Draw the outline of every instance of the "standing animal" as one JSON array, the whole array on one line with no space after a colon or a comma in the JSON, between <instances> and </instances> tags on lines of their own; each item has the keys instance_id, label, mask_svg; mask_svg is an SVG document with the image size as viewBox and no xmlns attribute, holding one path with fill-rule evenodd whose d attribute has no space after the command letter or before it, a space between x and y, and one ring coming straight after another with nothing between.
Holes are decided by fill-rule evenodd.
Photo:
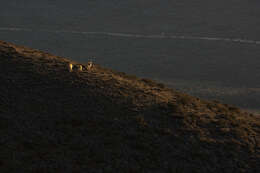
<instances>
[{"instance_id":1,"label":"standing animal","mask_svg":"<svg viewBox=\"0 0 260 173\"><path fill-rule=\"evenodd\" d=\"M83 69L82 65L78 65L78 71L82 71Z\"/></svg>"},{"instance_id":2,"label":"standing animal","mask_svg":"<svg viewBox=\"0 0 260 173\"><path fill-rule=\"evenodd\" d=\"M87 70L90 70L93 66L93 62L91 61L89 61L87 65Z\"/></svg>"},{"instance_id":3,"label":"standing animal","mask_svg":"<svg viewBox=\"0 0 260 173\"><path fill-rule=\"evenodd\" d=\"M69 63L69 71L72 72L73 70L73 64Z\"/></svg>"}]
</instances>

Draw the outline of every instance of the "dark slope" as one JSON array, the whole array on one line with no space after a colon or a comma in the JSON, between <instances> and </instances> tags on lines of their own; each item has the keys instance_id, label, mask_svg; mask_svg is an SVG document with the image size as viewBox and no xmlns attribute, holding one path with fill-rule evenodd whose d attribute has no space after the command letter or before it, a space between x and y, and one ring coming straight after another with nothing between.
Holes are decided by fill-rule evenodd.
<instances>
[{"instance_id":1,"label":"dark slope","mask_svg":"<svg viewBox=\"0 0 260 173\"><path fill-rule=\"evenodd\" d=\"M13 45L9 43L0 42L0 133L0 164L1 172L153 172L260 172L260 168L256 164L260 162L259 148L260 144L259 130L260 124L259 118L245 113L234 107L216 102L205 101L167 88L163 85L146 79L141 79L121 73L106 69L96 65L89 71L77 72L69 72L68 67L70 60L31 49Z\"/></svg>"}]
</instances>

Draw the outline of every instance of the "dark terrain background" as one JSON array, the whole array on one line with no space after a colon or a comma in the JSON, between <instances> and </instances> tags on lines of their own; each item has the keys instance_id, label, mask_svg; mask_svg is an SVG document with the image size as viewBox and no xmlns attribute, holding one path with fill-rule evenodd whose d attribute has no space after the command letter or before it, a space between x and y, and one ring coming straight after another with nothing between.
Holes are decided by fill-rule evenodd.
<instances>
[{"instance_id":1,"label":"dark terrain background","mask_svg":"<svg viewBox=\"0 0 260 173\"><path fill-rule=\"evenodd\" d=\"M224 102L234 104L243 108L258 111L260 106L260 45L234 42L197 40L132 38L116 37L101 35L88 35L71 33L47 32L64 30L69 31L82 31L149 34L161 34L193 36L248 39L249 40L260 40L260 13L259 9L260 4L259 0L229 0L209 1L199 0L195 1L183 0L166 0L162 1L156 0L80 0L67 2L59 0L48 1L44 0L2 0L0 8L0 39L6 41L39 49L62 56L70 57L77 61L86 62L92 57L96 57L93 61L104 66L143 77L147 77L162 81L170 86L200 97L222 100ZM33 32L23 31L12 31L3 28L30 28Z\"/></svg>"}]
</instances>

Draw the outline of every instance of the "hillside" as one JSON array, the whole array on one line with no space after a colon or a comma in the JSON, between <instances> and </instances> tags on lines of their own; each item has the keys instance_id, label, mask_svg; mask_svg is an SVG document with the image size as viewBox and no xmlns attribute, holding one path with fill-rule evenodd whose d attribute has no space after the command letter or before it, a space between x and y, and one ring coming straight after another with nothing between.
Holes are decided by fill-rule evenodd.
<instances>
[{"instance_id":1,"label":"hillside","mask_svg":"<svg viewBox=\"0 0 260 173\"><path fill-rule=\"evenodd\" d=\"M78 64L65 58L0 41L0 78L1 82L0 89L0 164L1 172L154 172L260 172L260 168L256 164L260 162L260 122L259 117L244 112L235 107L217 102L208 101L193 97L166 87L162 84L146 79L140 79L136 77L104 68L96 64L89 70L77 71L69 72L69 63ZM82 65L87 68L87 63Z\"/></svg>"},{"instance_id":2,"label":"hillside","mask_svg":"<svg viewBox=\"0 0 260 173\"><path fill-rule=\"evenodd\" d=\"M56 55L69 57L77 62L86 63L88 57L97 57L96 63L118 71L123 71L129 74L161 81L167 84L172 84L173 88L179 89L183 92L205 99L215 99L228 104L232 104L244 109L255 110L259 111L260 99L260 79L260 66L259 50L260 36L260 19L260 0L224 0L212 1L198 0L194 1L186 0L167 0L163 1L157 0L81 0L64 2L63 0L48 1L44 0L28 0L24 1L18 0L1 0L4 5L0 6L0 40L10 41L16 44L51 52ZM147 36L142 38L131 37L134 34ZM160 35L166 36L163 40Z\"/></svg>"}]
</instances>

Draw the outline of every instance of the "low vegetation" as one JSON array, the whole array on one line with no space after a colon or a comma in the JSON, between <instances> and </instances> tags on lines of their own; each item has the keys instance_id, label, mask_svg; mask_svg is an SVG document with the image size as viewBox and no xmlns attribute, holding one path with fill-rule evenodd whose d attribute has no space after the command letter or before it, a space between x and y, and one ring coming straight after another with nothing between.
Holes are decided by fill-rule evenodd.
<instances>
[{"instance_id":1,"label":"low vegetation","mask_svg":"<svg viewBox=\"0 0 260 173\"><path fill-rule=\"evenodd\" d=\"M0 42L0 78L1 82L0 89L0 162L1 172L130 172L250 172L260 172L258 164L260 160L260 122L259 117L244 112L235 107L215 102L199 99L166 87L164 85L148 79L143 79L114 71L94 64L91 70L76 71L70 72L68 68L69 63L76 63L67 59L55 56L36 50L19 46L4 42ZM88 64L82 64L83 70Z\"/></svg>"}]
</instances>

